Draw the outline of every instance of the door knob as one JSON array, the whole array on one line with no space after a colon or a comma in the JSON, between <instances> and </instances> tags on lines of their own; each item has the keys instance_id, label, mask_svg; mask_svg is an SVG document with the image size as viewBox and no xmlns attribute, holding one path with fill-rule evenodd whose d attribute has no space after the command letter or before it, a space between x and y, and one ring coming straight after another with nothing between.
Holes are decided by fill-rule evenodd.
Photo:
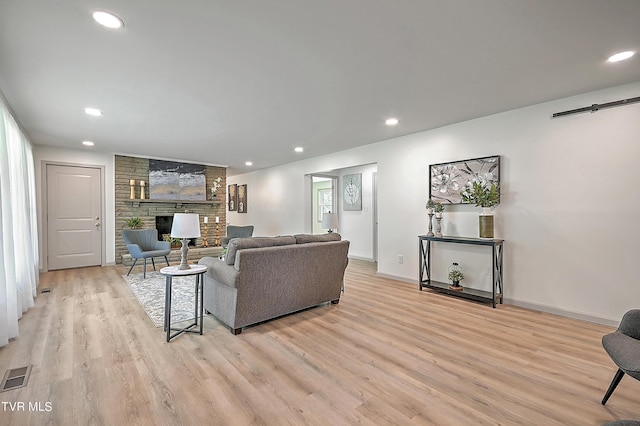
<instances>
[{"instance_id":1,"label":"door knob","mask_svg":"<svg viewBox=\"0 0 640 426\"><path fill-rule=\"evenodd\" d=\"M98 221L95 225L95 227L99 227L100 225L100 224Z\"/></svg>"}]
</instances>

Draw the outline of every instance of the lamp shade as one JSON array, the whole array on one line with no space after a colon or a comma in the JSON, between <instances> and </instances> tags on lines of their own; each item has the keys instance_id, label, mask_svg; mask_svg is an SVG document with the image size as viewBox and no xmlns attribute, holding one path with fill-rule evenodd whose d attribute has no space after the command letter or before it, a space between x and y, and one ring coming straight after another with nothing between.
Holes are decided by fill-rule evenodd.
<instances>
[{"instance_id":1,"label":"lamp shade","mask_svg":"<svg viewBox=\"0 0 640 426\"><path fill-rule=\"evenodd\" d=\"M322 225L322 229L337 229L339 226L337 213L325 213L323 214Z\"/></svg>"},{"instance_id":2,"label":"lamp shade","mask_svg":"<svg viewBox=\"0 0 640 426\"><path fill-rule=\"evenodd\" d=\"M184 238L196 238L201 236L200 232L199 215L191 213L175 213L173 219L171 233L171 237L183 239Z\"/></svg>"}]
</instances>

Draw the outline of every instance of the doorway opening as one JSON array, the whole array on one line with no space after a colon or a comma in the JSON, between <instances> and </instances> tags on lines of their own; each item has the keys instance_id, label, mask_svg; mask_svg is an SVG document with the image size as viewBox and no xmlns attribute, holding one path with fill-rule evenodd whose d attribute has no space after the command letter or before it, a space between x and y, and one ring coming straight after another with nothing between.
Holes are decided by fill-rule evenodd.
<instances>
[{"instance_id":1,"label":"doorway opening","mask_svg":"<svg viewBox=\"0 0 640 426\"><path fill-rule=\"evenodd\" d=\"M322 228L322 221L325 213L338 213L337 198L336 190L337 186L337 177L325 175L311 175L311 200L312 204L311 213L311 222L312 228L311 230L313 234L320 234L325 233L329 230Z\"/></svg>"}]
</instances>

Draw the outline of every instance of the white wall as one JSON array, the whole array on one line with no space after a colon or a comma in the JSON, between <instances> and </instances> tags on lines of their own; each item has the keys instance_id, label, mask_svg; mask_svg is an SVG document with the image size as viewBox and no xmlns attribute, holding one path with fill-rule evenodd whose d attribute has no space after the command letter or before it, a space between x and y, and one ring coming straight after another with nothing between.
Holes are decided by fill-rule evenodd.
<instances>
[{"instance_id":1,"label":"white wall","mask_svg":"<svg viewBox=\"0 0 640 426\"><path fill-rule=\"evenodd\" d=\"M370 151L359 148L340 152L340 153L287 164L281 166L246 174L227 177L227 184L248 184L248 213L227 212L227 221L234 225L255 225L254 236L268 236L311 232L312 227L310 222L311 190L311 174L324 174L335 169L345 168L361 164L375 163L377 148L370 144Z\"/></svg>"},{"instance_id":2,"label":"white wall","mask_svg":"<svg viewBox=\"0 0 640 426\"><path fill-rule=\"evenodd\" d=\"M105 193L104 201L105 215L102 222L105 240L105 258L107 264L115 264L115 231L114 168L114 154L96 152L90 149L82 150L73 150L56 148L44 146L34 146L34 157L36 178L37 204L39 223L40 259L44 259L46 248L43 243L44 239L42 234L44 227L43 205L42 170L43 164L47 162L55 162L63 164L76 164L84 166L93 166L104 167L105 173L103 186Z\"/></svg>"},{"instance_id":3,"label":"white wall","mask_svg":"<svg viewBox=\"0 0 640 426\"><path fill-rule=\"evenodd\" d=\"M496 237L505 239L505 297L511 302L540 309L614 324L626 310L636 307L640 296L640 287L637 283L637 242L640 235L640 198L636 196L640 173L636 164L640 154L640 104L554 119L550 118L552 113L584 106L638 96L640 82L524 108L299 162L229 178L230 183L247 183L249 187L249 214L230 213L231 223L253 223L259 236L301 232L305 227L306 206L310 206L310 189L305 189L305 174L371 163L378 163L379 241L379 273L417 283L418 271L417 235L427 232L427 217L424 207L428 194L428 164L493 155L502 155L502 203L496 209ZM434 279L446 272L451 260L460 261L469 277L463 284L484 285L487 256L476 248L444 247L438 248L440 264L434 265ZM472 206L454 206L445 211L444 234L476 237L478 209ZM398 254L404 255L404 264L397 263Z\"/></svg>"},{"instance_id":4,"label":"white wall","mask_svg":"<svg viewBox=\"0 0 640 426\"><path fill-rule=\"evenodd\" d=\"M339 222L340 226L339 231L343 238L350 241L350 248L349 253L351 257L369 260L373 260L374 256L373 245L373 175L377 170L377 165L368 165L348 168L339 170L338 196L339 206ZM345 211L343 208L343 202L344 176L359 173L362 175L362 211Z\"/></svg>"}]
</instances>

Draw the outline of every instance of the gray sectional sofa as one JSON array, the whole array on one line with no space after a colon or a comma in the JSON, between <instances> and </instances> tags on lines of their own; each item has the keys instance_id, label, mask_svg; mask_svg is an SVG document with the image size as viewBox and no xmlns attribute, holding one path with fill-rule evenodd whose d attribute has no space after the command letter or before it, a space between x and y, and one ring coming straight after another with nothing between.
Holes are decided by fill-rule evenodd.
<instances>
[{"instance_id":1,"label":"gray sectional sofa","mask_svg":"<svg viewBox=\"0 0 640 426\"><path fill-rule=\"evenodd\" d=\"M239 334L244 327L328 302L339 303L345 271L348 261L349 241L341 240L340 235L334 233L319 235L302 234L293 236L238 238L230 240L225 260L205 256L198 262L209 267L204 281L204 309L229 327L233 334Z\"/></svg>"}]
</instances>

